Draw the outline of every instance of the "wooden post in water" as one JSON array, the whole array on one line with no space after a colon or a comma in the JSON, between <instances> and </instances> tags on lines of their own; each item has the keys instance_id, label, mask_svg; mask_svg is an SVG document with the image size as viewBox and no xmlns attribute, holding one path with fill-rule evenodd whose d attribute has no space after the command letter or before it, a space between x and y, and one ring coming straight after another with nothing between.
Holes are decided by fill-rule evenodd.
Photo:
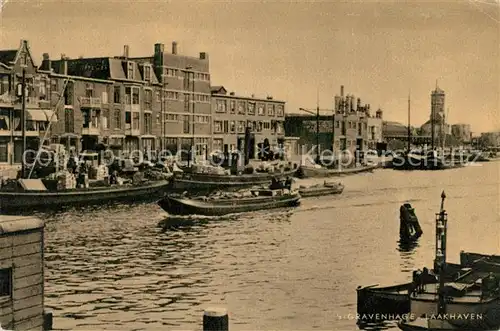
<instances>
[{"instance_id":1,"label":"wooden post in water","mask_svg":"<svg viewBox=\"0 0 500 331\"><path fill-rule=\"evenodd\" d=\"M229 320L227 310L223 308L209 308L204 311L203 320L203 331L229 331Z\"/></svg>"}]
</instances>

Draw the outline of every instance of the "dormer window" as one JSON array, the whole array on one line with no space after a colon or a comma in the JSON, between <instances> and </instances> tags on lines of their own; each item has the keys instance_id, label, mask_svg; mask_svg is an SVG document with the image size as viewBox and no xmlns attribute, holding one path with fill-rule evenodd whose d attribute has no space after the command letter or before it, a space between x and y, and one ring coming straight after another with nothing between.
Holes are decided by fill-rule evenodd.
<instances>
[{"instance_id":1,"label":"dormer window","mask_svg":"<svg viewBox=\"0 0 500 331\"><path fill-rule=\"evenodd\" d=\"M145 65L144 68L144 80L147 81L151 81L151 67L149 65Z\"/></svg>"},{"instance_id":2,"label":"dormer window","mask_svg":"<svg viewBox=\"0 0 500 331\"><path fill-rule=\"evenodd\" d=\"M135 79L134 78L134 63L132 62L128 62L127 65L128 70L127 74L127 78L131 80Z\"/></svg>"}]
</instances>

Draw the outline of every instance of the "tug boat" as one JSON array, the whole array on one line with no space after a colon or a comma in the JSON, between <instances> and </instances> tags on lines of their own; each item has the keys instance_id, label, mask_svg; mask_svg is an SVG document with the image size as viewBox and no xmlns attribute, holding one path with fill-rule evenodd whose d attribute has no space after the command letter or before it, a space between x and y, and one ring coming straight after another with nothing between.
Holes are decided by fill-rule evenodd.
<instances>
[{"instance_id":1,"label":"tug boat","mask_svg":"<svg viewBox=\"0 0 500 331\"><path fill-rule=\"evenodd\" d=\"M189 197L186 192L180 195L176 194L171 194L158 201L158 205L169 214L174 215L193 215L216 216L221 216L229 214L256 211L279 208L297 206L301 197L298 191L291 191L287 189L256 189L237 193L232 193L226 192L223 194L220 193L207 196L195 197Z\"/></svg>"}]
</instances>

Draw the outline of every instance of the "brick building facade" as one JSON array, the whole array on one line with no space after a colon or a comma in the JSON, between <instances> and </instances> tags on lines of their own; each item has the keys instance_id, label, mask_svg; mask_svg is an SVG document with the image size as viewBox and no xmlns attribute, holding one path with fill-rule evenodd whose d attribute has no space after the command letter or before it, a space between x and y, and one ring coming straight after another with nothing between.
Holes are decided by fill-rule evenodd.
<instances>
[{"instance_id":1,"label":"brick building facade","mask_svg":"<svg viewBox=\"0 0 500 331\"><path fill-rule=\"evenodd\" d=\"M232 151L239 150L243 150L246 127L250 128L250 159L259 158L263 147L268 144L271 150L284 145L284 131L285 101L274 100L271 96L264 99L255 98L254 96L249 97L237 96L232 92L228 94L226 90L223 86L212 86L213 148L214 151L221 151L226 154Z\"/></svg>"},{"instance_id":2,"label":"brick building facade","mask_svg":"<svg viewBox=\"0 0 500 331\"><path fill-rule=\"evenodd\" d=\"M20 97L22 78L24 70L26 90L26 128L25 126L27 148L36 150L46 133L49 121L57 121L51 110L50 97L52 90L49 75L38 70L27 41L22 40L18 49L0 51L0 166L12 165L21 163L23 146L21 114L22 106L22 97Z\"/></svg>"}]
</instances>

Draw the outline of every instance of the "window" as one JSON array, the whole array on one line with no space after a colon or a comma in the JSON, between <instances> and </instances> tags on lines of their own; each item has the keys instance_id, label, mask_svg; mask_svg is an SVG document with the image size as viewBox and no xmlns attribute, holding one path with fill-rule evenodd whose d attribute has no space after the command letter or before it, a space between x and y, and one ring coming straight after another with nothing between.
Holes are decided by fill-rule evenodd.
<instances>
[{"instance_id":1,"label":"window","mask_svg":"<svg viewBox=\"0 0 500 331\"><path fill-rule=\"evenodd\" d=\"M223 113L227 112L226 111L226 100L217 100L216 103L216 112Z\"/></svg>"},{"instance_id":2,"label":"window","mask_svg":"<svg viewBox=\"0 0 500 331\"><path fill-rule=\"evenodd\" d=\"M267 107L267 110L268 116L274 116L275 114L275 105L271 104L270 103Z\"/></svg>"},{"instance_id":3,"label":"window","mask_svg":"<svg viewBox=\"0 0 500 331\"><path fill-rule=\"evenodd\" d=\"M144 134L152 134L152 115L148 113L145 113L144 116Z\"/></svg>"},{"instance_id":4,"label":"window","mask_svg":"<svg viewBox=\"0 0 500 331\"><path fill-rule=\"evenodd\" d=\"M183 133L189 133L190 131L190 120L189 115L184 115L183 118Z\"/></svg>"},{"instance_id":5,"label":"window","mask_svg":"<svg viewBox=\"0 0 500 331\"><path fill-rule=\"evenodd\" d=\"M128 66L127 77L129 80L133 80L134 78L134 63L132 62L128 62L127 64Z\"/></svg>"},{"instance_id":6,"label":"window","mask_svg":"<svg viewBox=\"0 0 500 331\"><path fill-rule=\"evenodd\" d=\"M255 115L255 102L249 102L248 107L248 114L251 115Z\"/></svg>"},{"instance_id":7,"label":"window","mask_svg":"<svg viewBox=\"0 0 500 331\"><path fill-rule=\"evenodd\" d=\"M161 102L161 96L160 91L156 91L155 93L156 97L156 102Z\"/></svg>"},{"instance_id":8,"label":"window","mask_svg":"<svg viewBox=\"0 0 500 331\"><path fill-rule=\"evenodd\" d=\"M126 87L125 90L125 104L129 105L131 104L132 96L131 98L132 91L131 87Z\"/></svg>"},{"instance_id":9,"label":"window","mask_svg":"<svg viewBox=\"0 0 500 331\"><path fill-rule=\"evenodd\" d=\"M335 126L336 128L340 128L340 121L335 121Z\"/></svg>"},{"instance_id":10,"label":"window","mask_svg":"<svg viewBox=\"0 0 500 331\"><path fill-rule=\"evenodd\" d=\"M132 125L132 129L135 130L140 130L140 113L138 112L133 112Z\"/></svg>"},{"instance_id":11,"label":"window","mask_svg":"<svg viewBox=\"0 0 500 331\"><path fill-rule=\"evenodd\" d=\"M27 62L27 58L26 60L27 57L25 53L23 53L22 55L21 53L20 60L20 65L22 66L26 66Z\"/></svg>"},{"instance_id":12,"label":"window","mask_svg":"<svg viewBox=\"0 0 500 331\"><path fill-rule=\"evenodd\" d=\"M243 101L239 101L238 104L238 114L245 114L246 112L246 103Z\"/></svg>"},{"instance_id":13,"label":"window","mask_svg":"<svg viewBox=\"0 0 500 331\"><path fill-rule=\"evenodd\" d=\"M131 112L125 112L125 129L131 129L132 117L132 116Z\"/></svg>"},{"instance_id":14,"label":"window","mask_svg":"<svg viewBox=\"0 0 500 331\"><path fill-rule=\"evenodd\" d=\"M230 103L230 113L233 114L235 113L236 107L236 102L233 100L231 100Z\"/></svg>"},{"instance_id":15,"label":"window","mask_svg":"<svg viewBox=\"0 0 500 331\"><path fill-rule=\"evenodd\" d=\"M238 132L241 133L245 132L245 126L246 122L244 121L239 121L238 124Z\"/></svg>"},{"instance_id":16,"label":"window","mask_svg":"<svg viewBox=\"0 0 500 331\"><path fill-rule=\"evenodd\" d=\"M68 133L74 133L74 114L73 109L65 109L64 120L65 118L65 132Z\"/></svg>"},{"instance_id":17,"label":"window","mask_svg":"<svg viewBox=\"0 0 500 331\"><path fill-rule=\"evenodd\" d=\"M263 127L265 130L269 130L270 128L270 122L265 122L263 123Z\"/></svg>"},{"instance_id":18,"label":"window","mask_svg":"<svg viewBox=\"0 0 500 331\"><path fill-rule=\"evenodd\" d=\"M145 90L144 91L144 104L145 110L151 110L152 108L152 90L147 89Z\"/></svg>"},{"instance_id":19,"label":"window","mask_svg":"<svg viewBox=\"0 0 500 331\"><path fill-rule=\"evenodd\" d=\"M73 105L74 101L73 100L74 91L73 90L73 84L72 82L68 82L65 89L64 94L64 99L65 105Z\"/></svg>"},{"instance_id":20,"label":"window","mask_svg":"<svg viewBox=\"0 0 500 331\"><path fill-rule=\"evenodd\" d=\"M5 269L0 269L0 296L11 296L12 294L12 268L3 268Z\"/></svg>"},{"instance_id":21,"label":"window","mask_svg":"<svg viewBox=\"0 0 500 331\"><path fill-rule=\"evenodd\" d=\"M236 126L235 121L230 121L230 131L231 133L235 133L236 130Z\"/></svg>"},{"instance_id":22,"label":"window","mask_svg":"<svg viewBox=\"0 0 500 331\"><path fill-rule=\"evenodd\" d=\"M284 117L284 105L278 105L277 110L277 116L282 117Z\"/></svg>"},{"instance_id":23,"label":"window","mask_svg":"<svg viewBox=\"0 0 500 331\"><path fill-rule=\"evenodd\" d=\"M121 97L120 99L121 93L121 87L119 86L114 86L114 103L117 104L121 103Z\"/></svg>"},{"instance_id":24,"label":"window","mask_svg":"<svg viewBox=\"0 0 500 331\"><path fill-rule=\"evenodd\" d=\"M102 97L101 99L103 100L101 100L103 104L107 104L108 102L108 93L107 91L103 91L102 93Z\"/></svg>"},{"instance_id":25,"label":"window","mask_svg":"<svg viewBox=\"0 0 500 331\"><path fill-rule=\"evenodd\" d=\"M226 120L224 121L223 122L223 133L227 133L229 132L229 128L228 121Z\"/></svg>"},{"instance_id":26,"label":"window","mask_svg":"<svg viewBox=\"0 0 500 331\"><path fill-rule=\"evenodd\" d=\"M109 111L108 109L104 109L102 115L102 125L103 129L109 129Z\"/></svg>"},{"instance_id":27,"label":"window","mask_svg":"<svg viewBox=\"0 0 500 331\"><path fill-rule=\"evenodd\" d=\"M223 150L223 139L214 139L213 142L213 148L214 152L219 152L220 154Z\"/></svg>"},{"instance_id":28,"label":"window","mask_svg":"<svg viewBox=\"0 0 500 331\"><path fill-rule=\"evenodd\" d=\"M122 119L121 115L121 111L119 109L115 109L117 110L114 110L114 122L115 126L113 126L117 129L121 129L122 125L121 124Z\"/></svg>"},{"instance_id":29,"label":"window","mask_svg":"<svg viewBox=\"0 0 500 331\"><path fill-rule=\"evenodd\" d=\"M40 82L39 89L40 98L41 100L45 100L46 99L47 89L47 81L44 79L43 78ZM0 91L0 95L2 94Z\"/></svg>"},{"instance_id":30,"label":"window","mask_svg":"<svg viewBox=\"0 0 500 331\"><path fill-rule=\"evenodd\" d=\"M0 77L0 95L2 95L9 92L9 76L5 75Z\"/></svg>"},{"instance_id":31,"label":"window","mask_svg":"<svg viewBox=\"0 0 500 331\"><path fill-rule=\"evenodd\" d=\"M264 106L265 108L264 104L260 103L258 105L258 115L262 116L265 115L265 110Z\"/></svg>"},{"instance_id":32,"label":"window","mask_svg":"<svg viewBox=\"0 0 500 331\"><path fill-rule=\"evenodd\" d=\"M8 141L0 141L0 162L8 162Z\"/></svg>"},{"instance_id":33,"label":"window","mask_svg":"<svg viewBox=\"0 0 500 331\"><path fill-rule=\"evenodd\" d=\"M223 122L221 121L214 121L214 133L221 133L222 131Z\"/></svg>"},{"instance_id":34,"label":"window","mask_svg":"<svg viewBox=\"0 0 500 331\"><path fill-rule=\"evenodd\" d=\"M165 68L164 71L164 75L166 76L173 77L177 77L178 74L177 69L167 68Z\"/></svg>"},{"instance_id":35,"label":"window","mask_svg":"<svg viewBox=\"0 0 500 331\"><path fill-rule=\"evenodd\" d=\"M263 122L261 121L260 120L257 124L257 132L261 132L263 129Z\"/></svg>"},{"instance_id":36,"label":"window","mask_svg":"<svg viewBox=\"0 0 500 331\"><path fill-rule=\"evenodd\" d=\"M144 68L144 80L146 81L150 81L151 79L151 67L149 65L145 65Z\"/></svg>"},{"instance_id":37,"label":"window","mask_svg":"<svg viewBox=\"0 0 500 331\"><path fill-rule=\"evenodd\" d=\"M135 87L133 88L132 89L132 104L135 105L139 105L139 88Z\"/></svg>"}]
</instances>

